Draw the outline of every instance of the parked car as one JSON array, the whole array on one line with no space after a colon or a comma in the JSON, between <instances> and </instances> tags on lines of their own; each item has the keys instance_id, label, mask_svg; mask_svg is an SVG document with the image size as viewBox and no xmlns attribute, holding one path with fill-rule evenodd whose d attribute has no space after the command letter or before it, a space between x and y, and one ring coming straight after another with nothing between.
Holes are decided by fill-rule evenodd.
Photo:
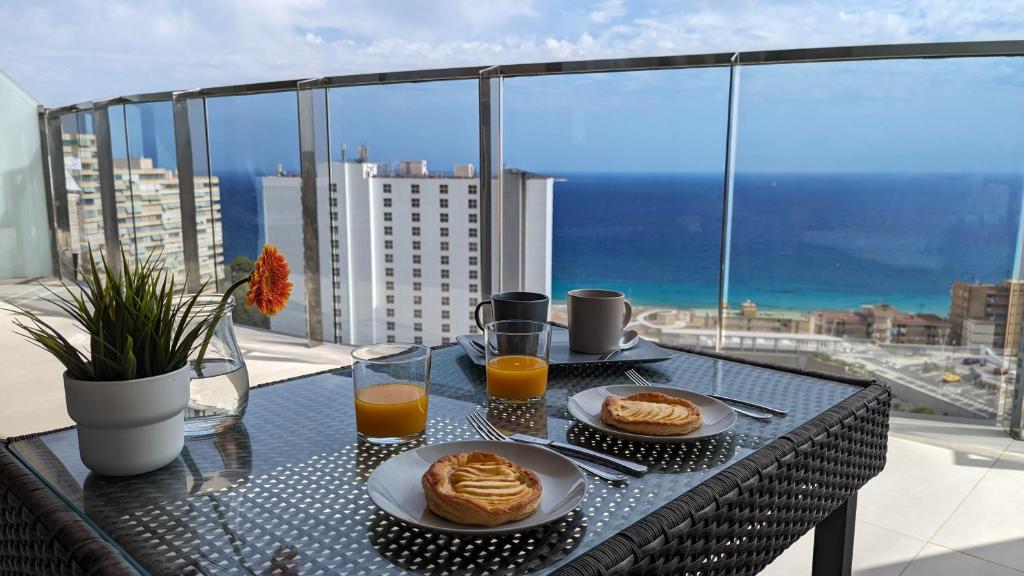
<instances>
[{"instance_id":1,"label":"parked car","mask_svg":"<svg viewBox=\"0 0 1024 576\"><path fill-rule=\"evenodd\" d=\"M962 365L975 365L980 364L984 361L980 358L972 357L967 357L962 360Z\"/></svg>"}]
</instances>

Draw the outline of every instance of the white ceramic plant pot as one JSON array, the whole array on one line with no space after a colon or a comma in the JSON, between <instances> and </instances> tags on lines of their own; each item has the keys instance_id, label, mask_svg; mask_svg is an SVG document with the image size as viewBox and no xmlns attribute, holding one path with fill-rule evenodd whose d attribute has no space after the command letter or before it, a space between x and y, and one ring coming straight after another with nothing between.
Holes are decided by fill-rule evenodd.
<instances>
[{"instance_id":1,"label":"white ceramic plant pot","mask_svg":"<svg viewBox=\"0 0 1024 576\"><path fill-rule=\"evenodd\" d=\"M81 381L64 374L65 392L68 415L78 424L79 451L84 464L96 473L112 476L125 476L145 473L162 467L173 461L182 450L184 442L184 413L189 400L190 370L187 365L174 372L148 378L120 381Z\"/></svg>"}]
</instances>

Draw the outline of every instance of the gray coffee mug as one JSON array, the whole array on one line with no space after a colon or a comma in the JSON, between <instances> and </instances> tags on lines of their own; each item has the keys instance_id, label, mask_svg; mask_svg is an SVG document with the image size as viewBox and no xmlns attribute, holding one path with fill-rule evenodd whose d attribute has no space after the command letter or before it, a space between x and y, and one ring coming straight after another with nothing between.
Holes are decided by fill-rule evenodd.
<instances>
[{"instance_id":1,"label":"gray coffee mug","mask_svg":"<svg viewBox=\"0 0 1024 576\"><path fill-rule=\"evenodd\" d=\"M492 321L511 320L527 320L539 322L547 322L548 317L549 297L543 294L527 292L505 292L492 295L490 299L479 303L475 309L474 316L479 329L484 330L484 323L481 317L480 312L485 305L490 305L492 312Z\"/></svg>"},{"instance_id":2,"label":"gray coffee mug","mask_svg":"<svg viewBox=\"0 0 1024 576\"><path fill-rule=\"evenodd\" d=\"M609 290L584 289L568 291L568 315L570 348L577 352L593 354L603 354L618 348L623 328L629 323L632 310L623 293Z\"/></svg>"}]
</instances>

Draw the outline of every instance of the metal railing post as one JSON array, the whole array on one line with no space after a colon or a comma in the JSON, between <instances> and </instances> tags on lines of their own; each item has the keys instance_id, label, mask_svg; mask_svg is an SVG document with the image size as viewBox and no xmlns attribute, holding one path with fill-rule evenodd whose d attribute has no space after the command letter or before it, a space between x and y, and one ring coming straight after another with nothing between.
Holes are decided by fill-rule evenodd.
<instances>
[{"instance_id":1,"label":"metal railing post","mask_svg":"<svg viewBox=\"0 0 1024 576\"><path fill-rule=\"evenodd\" d=\"M482 298L486 298L493 293L496 283L495 276L500 267L500 255L493 249L494 239L494 231L492 214L495 201L493 187L495 180L500 180L500 173L496 177L493 164L492 149L495 128L492 124L492 101L497 95L492 93L492 82L496 80L497 66L480 71L478 91L479 101L479 156L480 169L479 174L480 190L479 213L478 217L480 224L480 289Z\"/></svg>"},{"instance_id":2,"label":"metal railing post","mask_svg":"<svg viewBox=\"0 0 1024 576\"><path fill-rule=\"evenodd\" d=\"M50 164L51 158L49 149L50 143L46 113L45 108L40 105L38 109L39 131L45 200L47 215L47 221L49 225L52 274L61 278L61 262L56 221L56 213ZM60 159L63 160L63 154Z\"/></svg>"},{"instance_id":3,"label":"metal railing post","mask_svg":"<svg viewBox=\"0 0 1024 576\"><path fill-rule=\"evenodd\" d=\"M1024 333L1022 333L1022 339L1019 344L1018 348L1016 368L1016 373L1011 397L1009 401L1009 410L1006 416L1007 428L1011 437L1017 440L1024 440Z\"/></svg>"},{"instance_id":4,"label":"metal railing post","mask_svg":"<svg viewBox=\"0 0 1024 576\"><path fill-rule=\"evenodd\" d=\"M200 275L195 193L195 177L189 105L189 97L193 90L184 92L175 92L172 96L172 104L176 151L184 258L186 277L185 290L191 292L199 290L201 283Z\"/></svg>"},{"instance_id":5,"label":"metal railing post","mask_svg":"<svg viewBox=\"0 0 1024 576\"><path fill-rule=\"evenodd\" d=\"M94 131L96 139L96 149L100 196L106 260L116 275L122 271L122 260L119 229L117 202L113 169L112 144L109 117L109 109L110 101L99 101L94 103L93 110Z\"/></svg>"},{"instance_id":6,"label":"metal railing post","mask_svg":"<svg viewBox=\"0 0 1024 576\"><path fill-rule=\"evenodd\" d=\"M724 347L724 340L726 316L725 312L728 301L728 290L731 244L731 234L734 180L735 133L737 122L739 91L738 64L739 52L731 58L729 70L729 84L727 110L725 158L723 180L722 221L721 225L717 319L717 328L715 344L715 352L721 352Z\"/></svg>"},{"instance_id":7,"label":"metal railing post","mask_svg":"<svg viewBox=\"0 0 1024 576\"><path fill-rule=\"evenodd\" d=\"M303 238L303 254L307 326L307 337L310 344L323 341L322 293L320 271L320 239L318 205L316 142L317 138L315 118L318 90L322 90L319 78L297 83L298 130L299 134L301 186L300 196Z\"/></svg>"},{"instance_id":8,"label":"metal railing post","mask_svg":"<svg viewBox=\"0 0 1024 576\"><path fill-rule=\"evenodd\" d=\"M75 279L76 275L70 228L70 211L66 180L66 174L63 139L63 128L60 115L55 113L47 112L46 116L50 174L53 193L54 215L54 233L59 264L57 272L62 280L71 281Z\"/></svg>"}]
</instances>

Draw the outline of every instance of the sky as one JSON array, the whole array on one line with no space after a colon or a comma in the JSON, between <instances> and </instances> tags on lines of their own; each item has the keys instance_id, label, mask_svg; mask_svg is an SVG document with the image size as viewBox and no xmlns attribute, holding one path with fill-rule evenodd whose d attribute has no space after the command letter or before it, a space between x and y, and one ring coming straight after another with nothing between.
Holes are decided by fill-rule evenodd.
<instances>
[{"instance_id":1,"label":"sky","mask_svg":"<svg viewBox=\"0 0 1024 576\"><path fill-rule=\"evenodd\" d=\"M846 45L1006 39L1024 39L1024 1L854 0L843 2L751 1L513 1L461 0L414 2L379 0L152 1L0 0L0 67L48 107L133 93L343 74L508 63ZM736 168L751 171L1020 171L1024 152L1024 67L1017 58L807 64L752 67L740 70L736 135ZM506 165L540 171L720 171L724 160L728 73L722 68L508 79L505 86ZM376 160L426 158L434 169L448 170L454 162L477 162L475 82L448 82L331 91L333 153L344 143L350 152L365 142ZM263 171L279 163L297 170L295 97L278 95L210 100L210 138L213 169ZM160 132L151 140L171 147L169 107L160 105L145 129L134 109L128 112L129 140L141 140L146 129Z\"/></svg>"}]
</instances>

